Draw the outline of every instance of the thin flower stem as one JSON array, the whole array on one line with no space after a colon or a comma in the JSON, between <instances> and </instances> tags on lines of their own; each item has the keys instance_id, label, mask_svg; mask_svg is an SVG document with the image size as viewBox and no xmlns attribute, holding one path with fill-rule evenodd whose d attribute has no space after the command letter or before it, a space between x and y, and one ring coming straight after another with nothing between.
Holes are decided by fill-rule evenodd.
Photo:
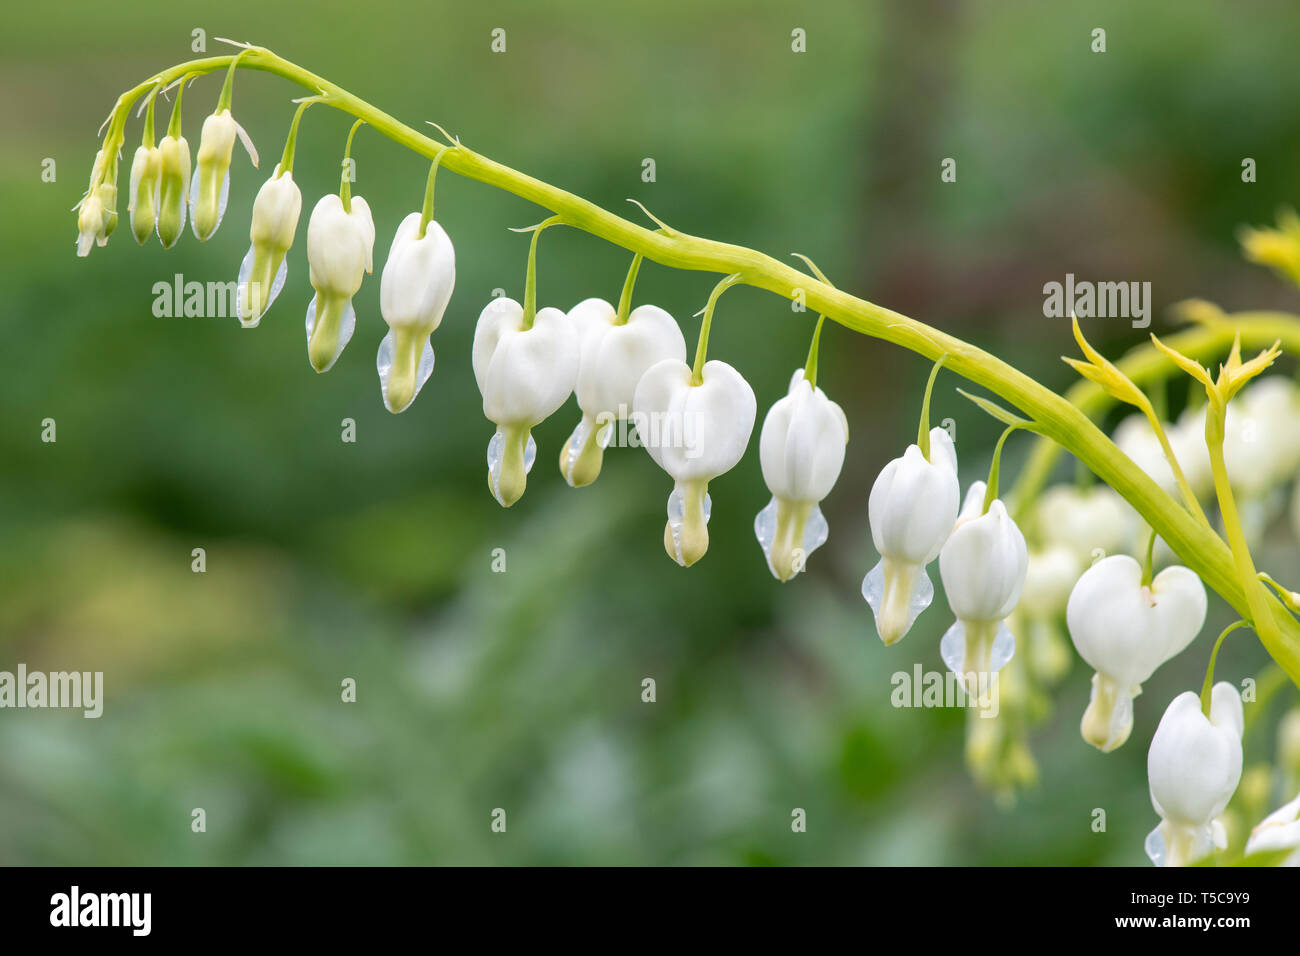
<instances>
[{"instance_id":1,"label":"thin flower stem","mask_svg":"<svg viewBox=\"0 0 1300 956\"><path fill-rule=\"evenodd\" d=\"M1025 426L1013 423L1004 430L996 444L993 454L981 511L981 515L987 513L991 505L998 497L998 492L1001 455L1006 441L1013 432Z\"/></svg>"},{"instance_id":2,"label":"thin flower stem","mask_svg":"<svg viewBox=\"0 0 1300 956\"><path fill-rule=\"evenodd\" d=\"M434 156L428 174L422 208L421 219L417 239L424 239L429 223L434 220L434 203L436 175L447 149L443 149ZM537 237L543 227L539 227L534 235L530 253L529 268L531 277Z\"/></svg>"},{"instance_id":3,"label":"thin flower stem","mask_svg":"<svg viewBox=\"0 0 1300 956\"><path fill-rule=\"evenodd\" d=\"M641 264L644 258L642 254L638 253L634 255L622 289L616 314L615 325L626 325L630 313L633 291Z\"/></svg>"},{"instance_id":4,"label":"thin flower stem","mask_svg":"<svg viewBox=\"0 0 1300 956\"><path fill-rule=\"evenodd\" d=\"M753 249L682 233L647 229L582 198L461 146L447 155L444 165L455 173L504 190L562 216L565 223L670 268L714 272L791 299L802 289L806 306L852 330L908 349L934 361L947 352L945 368L996 394L1032 417L1040 434L1066 448L1134 507L1183 561L1242 615L1251 611L1230 549L1126 457L1079 407L1008 364L973 345L916 320L850 294ZM239 67L276 74L323 96L326 103L366 122L387 138L431 160L445 146L329 81L260 47L240 53ZM1259 632L1267 651L1300 686L1300 625L1272 595L1266 595L1265 609L1277 626ZM188 61L154 75L120 97L110 120L123 122L132 103L158 82L170 82L188 73L206 73L230 67L237 57L228 55ZM1288 344L1300 344L1300 325L1293 323L1281 337Z\"/></svg>"},{"instance_id":5,"label":"thin flower stem","mask_svg":"<svg viewBox=\"0 0 1300 956\"><path fill-rule=\"evenodd\" d=\"M825 319L825 315L819 315L804 367L804 377L811 387L816 388L818 370L819 350L820 338Z\"/></svg>"},{"instance_id":6,"label":"thin flower stem","mask_svg":"<svg viewBox=\"0 0 1300 956\"><path fill-rule=\"evenodd\" d=\"M353 124L347 137L342 165L341 182L339 194L343 208L346 213L351 213L351 167L349 162L351 158L351 151L355 135L359 128L365 124L365 120L357 119Z\"/></svg>"},{"instance_id":7,"label":"thin flower stem","mask_svg":"<svg viewBox=\"0 0 1300 956\"><path fill-rule=\"evenodd\" d=\"M1213 401L1207 410L1206 437L1214 483L1221 517L1247 605L1249 622L1263 640L1266 631L1274 626L1268 603L1275 600L1257 574L1229 481L1223 448L1226 408Z\"/></svg>"},{"instance_id":8,"label":"thin flower stem","mask_svg":"<svg viewBox=\"0 0 1300 956\"><path fill-rule=\"evenodd\" d=\"M923 397L922 408L918 428L917 444L926 460L930 461L930 412L932 392L938 373L945 363L947 354L940 356L934 364L927 381Z\"/></svg>"},{"instance_id":9,"label":"thin flower stem","mask_svg":"<svg viewBox=\"0 0 1300 956\"><path fill-rule=\"evenodd\" d=\"M163 86L159 83L149 92L142 132L142 145L151 149L155 146L155 106L157 94Z\"/></svg>"},{"instance_id":10,"label":"thin flower stem","mask_svg":"<svg viewBox=\"0 0 1300 956\"><path fill-rule=\"evenodd\" d=\"M1158 440L1182 496L1185 506L1208 530L1213 528L1176 457L1162 422L1149 403L1143 410Z\"/></svg>"},{"instance_id":11,"label":"thin flower stem","mask_svg":"<svg viewBox=\"0 0 1300 956\"><path fill-rule=\"evenodd\" d=\"M741 278L739 274L733 274L726 277L717 284L712 291L703 312L703 318L697 344L692 373L691 384L695 386L702 384L703 378L703 368L706 362L708 342L713 314L719 297L727 289L739 282Z\"/></svg>"},{"instance_id":12,"label":"thin flower stem","mask_svg":"<svg viewBox=\"0 0 1300 956\"><path fill-rule=\"evenodd\" d=\"M292 119L284 150L280 164L279 175L287 173L292 174L292 170L300 121L306 109L319 100L313 99L307 99L300 103Z\"/></svg>"},{"instance_id":13,"label":"thin flower stem","mask_svg":"<svg viewBox=\"0 0 1300 956\"><path fill-rule=\"evenodd\" d=\"M531 329L536 315L536 255L539 237L546 228L564 222L563 217L557 215L533 227L527 263L524 302L524 312L521 327L525 331ZM433 171L431 171L430 182L432 182Z\"/></svg>"},{"instance_id":14,"label":"thin flower stem","mask_svg":"<svg viewBox=\"0 0 1300 956\"><path fill-rule=\"evenodd\" d=\"M1213 646L1200 696L1201 710L1207 718L1210 714L1210 709L1217 657L1221 646L1228 635L1238 629L1249 625L1246 620L1239 620L1222 631Z\"/></svg>"},{"instance_id":15,"label":"thin flower stem","mask_svg":"<svg viewBox=\"0 0 1300 956\"><path fill-rule=\"evenodd\" d=\"M1157 536L1155 531L1151 530L1149 534L1142 568L1141 585L1144 587L1150 587L1153 581L1154 575L1154 549Z\"/></svg>"}]
</instances>

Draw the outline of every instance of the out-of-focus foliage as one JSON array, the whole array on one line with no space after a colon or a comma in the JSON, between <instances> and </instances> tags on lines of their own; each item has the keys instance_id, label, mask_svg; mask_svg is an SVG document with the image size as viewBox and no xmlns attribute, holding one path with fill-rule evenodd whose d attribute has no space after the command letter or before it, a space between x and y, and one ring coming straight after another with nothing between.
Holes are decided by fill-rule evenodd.
<instances>
[{"instance_id":1,"label":"out-of-focus foliage","mask_svg":"<svg viewBox=\"0 0 1300 956\"><path fill-rule=\"evenodd\" d=\"M1070 383L1068 322L1042 318L1042 284L1065 276L1153 281L1156 308L1195 294L1235 307L1295 306L1295 294L1239 260L1232 231L1300 195L1294 53L1300 10L1279 1L1245 14L1238 3L824 3L809 11L768 0L666 0L649 6L566 2L224 4L220 12L130 1L10 8L1 40L0 301L0 668L104 670L107 700L99 721L60 711L0 711L0 863L1143 863L1142 837L1156 821L1146 793L1145 748L1167 700L1199 684L1210 640L1204 636L1145 686L1131 742L1105 757L1078 738L1088 679L1077 661L1030 735L1040 780L1007 813L964 768L965 714L891 706L893 672L941 668L937 640L950 621L941 594L902 644L882 649L857 588L874 558L865 517L870 480L913 436L926 362L828 325L819 382L850 416L849 465L825 507L832 535L804 575L778 586L753 538L752 517L766 503L754 444L737 470L714 483L710 554L685 572L661 548L667 481L641 450L612 450L594 487L569 490L554 461L578 414L573 403L535 431L541 453L522 502L503 513L484 486L488 438L468 360L474 320L496 287L521 295L527 239L505 231L539 219L536 206L444 172L437 214L457 245L459 273L430 384L399 418L382 409L372 356L380 338L377 271L357 296L358 332L334 370L318 377L305 360L305 218L290 258L289 285L255 332L231 319L159 319L150 314L155 281L234 279L260 172L236 154L227 219L211 242L136 248L125 227L86 260L74 259L75 215L102 121L118 91L191 54L191 30L255 41L327 76L413 125L433 118L486 154L615 209L631 195L680 229L785 254L810 254L837 284L969 338L1059 388ZM737 290L719 305L710 351L745 371L765 411L803 360L814 318L756 290ZM541 243L539 305L617 296L628 256L571 230L551 230ZM355 190L375 209L378 267L401 217L421 203L426 164L362 129ZM318 107L304 118L295 169L307 206L334 188L348 119ZM267 158L279 154L297 88L250 72L236 81L235 110ZM713 278L644 265L637 292L682 319L689 343ZM934 418L956 418L963 485L983 475L995 430L940 377ZM1226 647L1218 672L1232 681L1257 673L1263 653L1245 637ZM186 131L193 145L220 81L208 77L186 93ZM1295 584L1295 545L1279 528L1259 564ZM1088 337L1111 355L1141 333L1096 320ZM1269 760L1275 719L1252 724L1247 760ZM1008 483L1029 439L1011 443L1003 473ZM957 183L939 181L943 157L958 159ZM1259 183L1241 183L1242 158L1257 160ZM807 30L808 53L791 53L793 28ZM807 810L807 833L791 833L792 808ZM1096 26L1107 29L1108 52L1089 52ZM507 53L489 51L494 27L507 30ZM207 549L207 573L190 572L194 547ZM357 703L340 702L341 681L357 680ZM40 442L45 417L57 420L57 444ZM207 810L207 833L190 831L194 807ZM357 443L340 441L342 419L356 419ZM489 831L495 807L508 813L506 834ZM43 158L57 161L57 182L41 182ZM641 702L643 678L657 681L657 702ZM657 182L641 181L644 158L654 158Z\"/></svg>"}]
</instances>

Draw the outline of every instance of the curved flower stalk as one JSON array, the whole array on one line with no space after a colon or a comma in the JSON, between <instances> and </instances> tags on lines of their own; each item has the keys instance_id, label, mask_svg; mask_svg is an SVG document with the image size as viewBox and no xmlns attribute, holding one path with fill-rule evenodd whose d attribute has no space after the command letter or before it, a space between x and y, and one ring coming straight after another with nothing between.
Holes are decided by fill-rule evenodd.
<instances>
[{"instance_id":1,"label":"curved flower stalk","mask_svg":"<svg viewBox=\"0 0 1300 956\"><path fill-rule=\"evenodd\" d=\"M685 362L687 348L679 325L666 311L649 303L630 310L631 295L642 257L637 255L631 265L617 309L602 298L586 298L567 314L580 339L580 361L575 390L582 418L560 452L560 470L569 486L580 487L592 483L600 472L604 451L611 441L615 422L630 415L637 383L652 365L667 359Z\"/></svg>"},{"instance_id":2,"label":"curved flower stalk","mask_svg":"<svg viewBox=\"0 0 1300 956\"><path fill-rule=\"evenodd\" d=\"M818 343L823 320L819 318L807 363L793 374L786 396L776 402L766 415L760 435L760 460L764 481L774 497L755 518L755 533L767 559L768 567L778 580L786 582L805 567L808 556L828 539L828 526L818 504L831 492L842 468L849 435L847 419L841 407L829 399L816 384Z\"/></svg>"},{"instance_id":3,"label":"curved flower stalk","mask_svg":"<svg viewBox=\"0 0 1300 956\"><path fill-rule=\"evenodd\" d=\"M1080 725L1083 738L1103 752L1110 752L1126 742L1133 725L1133 700L1157 668L1186 648L1202 629L1208 605L1204 587L1195 573L1182 566L1167 567L1152 578L1137 561L1126 555L1114 555L1099 561L1082 574L1071 593L1067 607L1067 624L1075 647L1086 663L1094 669L1091 698Z\"/></svg>"},{"instance_id":4,"label":"curved flower stalk","mask_svg":"<svg viewBox=\"0 0 1300 956\"><path fill-rule=\"evenodd\" d=\"M1226 847L1226 832L1219 819L1236 789L1241 776L1244 715L1240 696L1232 685L1222 681L1212 687L1208 713L1203 712L1200 696L1190 691L1177 695L1167 708L1152 739L1148 757L1148 772L1151 801L1162 822L1146 837L1145 851L1156 866L1185 866L1204 858L1214 849Z\"/></svg>"},{"instance_id":5,"label":"curved flower stalk","mask_svg":"<svg viewBox=\"0 0 1300 956\"><path fill-rule=\"evenodd\" d=\"M889 462L874 481L867 504L873 543L882 558L863 580L862 595L873 611L878 633L886 647L905 637L918 615L932 603L934 591L925 567L938 556L957 519L960 500L956 454L951 437L943 428L929 429L929 407L934 381L943 362L942 358L931 372L924 395L917 442L907 448L903 455Z\"/></svg>"},{"instance_id":6,"label":"curved flower stalk","mask_svg":"<svg viewBox=\"0 0 1300 956\"><path fill-rule=\"evenodd\" d=\"M1300 684L1300 625L1279 599L1243 573L1236 542L1230 548L1191 507L1177 504L1111 442L1079 407L983 350L915 320L849 294L757 251L680 232L662 225L656 229L642 227L574 195L464 148L426 136L326 79L259 47L249 47L234 55L206 57L178 64L151 76L119 97L107 124L105 155L116 155L125 121L135 101L160 83L168 84L183 77L239 67L272 73L299 84L334 107L366 121L380 133L429 159L447 151L446 165L456 173L514 193L553 211L562 221L670 268L701 270L740 277L736 280L793 299L853 330L902 346L932 360L946 354L950 371L987 388L1032 418L1040 435L1061 445L1135 508L1181 560L1243 615L1249 614L1262 644L1293 680ZM1274 313L1233 318L1181 338L1210 358L1226 334L1229 341L1236 332L1258 337L1273 329L1289 346L1300 345L1300 322ZM1034 478L1041 474L1041 456L1034 457Z\"/></svg>"},{"instance_id":7,"label":"curved flower stalk","mask_svg":"<svg viewBox=\"0 0 1300 956\"><path fill-rule=\"evenodd\" d=\"M1279 865L1290 867L1300 867L1300 793L1295 798L1270 814L1253 829L1247 842L1245 850L1246 855L1265 852L1289 851Z\"/></svg>"},{"instance_id":8,"label":"curved flower stalk","mask_svg":"<svg viewBox=\"0 0 1300 956\"><path fill-rule=\"evenodd\" d=\"M488 486L495 499L504 507L512 506L524 493L527 475L535 459L536 445L530 430L560 408L573 391L579 368L580 346L578 335L565 312L556 308L536 309L535 270L537 239L550 222L533 228L524 305L505 297L495 299L480 313L473 343L473 372L483 399L483 414L498 427L487 448Z\"/></svg>"},{"instance_id":9,"label":"curved flower stalk","mask_svg":"<svg viewBox=\"0 0 1300 956\"><path fill-rule=\"evenodd\" d=\"M423 210L406 216L397 229L381 277L380 303L381 313L390 330L379 346L376 363L385 407L395 414L408 408L432 373L435 359L430 339L442 320L455 285L455 253L450 239L442 226L432 219L434 181L442 153L432 163L427 185Z\"/></svg>"},{"instance_id":10,"label":"curved flower stalk","mask_svg":"<svg viewBox=\"0 0 1300 956\"><path fill-rule=\"evenodd\" d=\"M664 359L648 369L636 387L633 404L634 419L641 440L654 461L675 481L668 500L664 542L666 553L681 566L690 567L706 553L709 539L707 529L712 503L707 491L710 481L734 467L743 455L753 429L757 407L753 390L735 367L718 360L706 361L707 341L717 297L738 279L730 275L715 287L706 306L693 368L676 359Z\"/></svg>"},{"instance_id":11,"label":"curved flower stalk","mask_svg":"<svg viewBox=\"0 0 1300 956\"><path fill-rule=\"evenodd\" d=\"M316 371L323 373L332 367L354 334L356 317L351 298L359 291L364 275L372 272L375 228L370 208L362 197L351 195L348 162L353 138L362 121L358 120L349 133L344 159L345 168L339 193L323 196L313 209L308 226L307 247L310 282L315 292L306 312L306 329L309 362Z\"/></svg>"},{"instance_id":12,"label":"curved flower stalk","mask_svg":"<svg viewBox=\"0 0 1300 956\"><path fill-rule=\"evenodd\" d=\"M241 58L250 51L245 50L233 58L215 110L206 118L202 127L196 160L197 174L192 180L190 203L192 209L191 224L195 237L204 242L217 230L224 216L228 199L231 161L236 137L240 139L255 168L259 163L257 152L246 131L232 116L233 79Z\"/></svg>"},{"instance_id":13,"label":"curved flower stalk","mask_svg":"<svg viewBox=\"0 0 1300 956\"><path fill-rule=\"evenodd\" d=\"M989 495L997 493L995 484L990 488L982 481L971 485L954 528L939 554L940 574L950 606L957 620L941 638L940 654L948 668L972 685L980 675L996 674L1015 653L1015 639L1005 621L1017 605L1027 572L1028 554L1024 536L1001 500Z\"/></svg>"}]
</instances>

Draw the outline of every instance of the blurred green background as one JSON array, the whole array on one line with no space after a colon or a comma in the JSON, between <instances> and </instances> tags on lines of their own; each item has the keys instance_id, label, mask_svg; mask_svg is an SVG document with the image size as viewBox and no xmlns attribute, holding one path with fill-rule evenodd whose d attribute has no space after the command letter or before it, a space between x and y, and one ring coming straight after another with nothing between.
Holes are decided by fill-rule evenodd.
<instances>
[{"instance_id":1,"label":"blurred green background","mask_svg":"<svg viewBox=\"0 0 1300 956\"><path fill-rule=\"evenodd\" d=\"M714 483L710 554L685 572L661 548L668 480L640 450L614 450L594 487L568 489L554 461L578 414L574 402L535 431L540 453L523 501L504 512L485 489L486 422L468 362L474 321L495 287L521 297L528 238L506 231L543 218L538 207L446 172L439 178L438 215L458 249L457 292L434 342L438 367L410 411L388 415L377 391L378 273L398 220L420 204L427 164L365 129L357 135L358 193L376 212L376 271L357 296L358 332L333 371L317 377L305 358L305 214L336 179L348 118L317 107L304 118L295 171L306 207L284 292L255 332L229 320L154 318L153 282L233 278L246 248L251 199L281 150L297 87L263 73L240 73L234 107L265 158L258 172L237 149L226 222L210 242L136 248L124 219L108 247L74 258L75 216L103 119L118 93L190 54L191 30L264 44L414 125L435 119L480 152L632 217L631 196L680 229L769 251L810 254L838 285L973 341L1060 389L1070 384L1068 322L1042 318L1042 284L1065 276L1152 281L1159 332L1167 304L1195 294L1234 308L1295 307L1295 293L1238 258L1233 231L1300 195L1300 75L1293 68L1300 13L1293 3L1097 3L825 2L799 9L771 0L666 0L648 5L560 2L221 4L221 8L128 2L15 5L0 36L0 199L6 224L0 234L0 669L104 670L104 717L61 711L0 711L0 863L127 864L1004 864L1145 864L1141 839L1157 822L1146 792L1145 747L1167 699L1200 683L1209 643L1205 636L1146 685L1131 743L1103 757L1077 734L1090 676L1077 660L1031 738L1040 782L1003 801L975 785L963 764L964 712L892 708L890 674L941 667L937 639L951 621L942 594L904 642L885 651L858 588L875 559L865 513L873 476L914 437L925 361L828 325L820 383L846 409L853 433L843 477L824 506L832 534L802 577L778 585L753 538L752 519L767 501L753 441L740 467ZM802 362L815 317L749 288L721 300L709 350L746 373L764 413ZM540 245L539 303L567 308L590 295L616 299L629 256L576 231L551 230ZM681 318L690 348L713 277L644 266L636 294ZM957 419L963 485L983 475L996 430L941 378L934 414ZM1257 671L1263 654L1245 638L1224 648L1219 673L1234 680ZM200 79L184 98L191 147L221 81ZM1124 322L1095 322L1088 334L1111 355L1142 336ZM1293 543L1281 533L1269 567L1297 570ZM1272 752L1271 720L1247 741L1254 757ZM139 125L127 129L120 213ZM942 158L957 158L958 182L940 182ZM1241 183L1244 156L1257 159L1259 182ZM1030 445L1010 443L1004 481ZM1107 53L1090 52L1092 28L1107 29ZM507 30L507 53L489 51L494 27ZM207 549L207 573L190 572L194 547ZM642 678L657 680L657 703L641 702ZM207 833L190 832L194 807L207 810ZM794 807L808 811L807 833L791 833ZM57 420L57 444L39 440L45 417ZM356 444L340 441L341 419L357 421ZM791 53L793 28L807 30L807 53ZM489 831L496 807L508 811L507 833ZM346 677L357 680L357 703L339 700ZM43 158L57 161L57 182L41 182ZM643 158L656 160L657 182L641 182ZM1107 832L1092 831L1095 807L1108 810ZM507 573L491 572L494 548L505 549ZM1216 599L1207 629L1228 618Z\"/></svg>"}]
</instances>

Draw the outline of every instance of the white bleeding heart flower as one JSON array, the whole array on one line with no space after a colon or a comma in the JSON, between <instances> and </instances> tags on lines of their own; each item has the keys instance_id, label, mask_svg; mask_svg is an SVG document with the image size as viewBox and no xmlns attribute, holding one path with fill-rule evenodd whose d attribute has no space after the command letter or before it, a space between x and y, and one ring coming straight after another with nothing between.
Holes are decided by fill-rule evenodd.
<instances>
[{"instance_id":1,"label":"white bleeding heart flower","mask_svg":"<svg viewBox=\"0 0 1300 956\"><path fill-rule=\"evenodd\" d=\"M848 437L848 423L842 408L806 380L804 369L798 369L792 376L787 395L776 402L766 415L760 435L760 460L764 481L774 497L755 519L755 532L767 558L769 568L778 580L787 581L804 568L808 556L825 542L829 530L818 504L830 493L842 469Z\"/></svg>"},{"instance_id":2,"label":"white bleeding heart flower","mask_svg":"<svg viewBox=\"0 0 1300 956\"><path fill-rule=\"evenodd\" d=\"M939 555L940 573L950 606L957 620L941 638L940 653L948 668L972 686L1000 670L1014 656L1015 639L1004 620L1016 608L1027 573L1028 555L1025 538L1000 499L994 499L984 511L985 482L972 484L954 527Z\"/></svg>"},{"instance_id":3,"label":"white bleeding heart flower","mask_svg":"<svg viewBox=\"0 0 1300 956\"><path fill-rule=\"evenodd\" d=\"M531 325L527 325L524 306L514 300L500 296L486 306L479 317L473 343L473 369L483 400L484 415L498 426L488 448L488 485L497 502L508 508L521 497L537 450L530 430L560 408L572 393L578 373L581 349L578 334L566 314L558 308L538 309Z\"/></svg>"},{"instance_id":4,"label":"white bleeding heart flower","mask_svg":"<svg viewBox=\"0 0 1300 956\"><path fill-rule=\"evenodd\" d=\"M643 305L631 310L626 321L620 325L616 308L601 298L588 298L567 313L580 341L580 361L575 390L582 418L560 453L560 470L571 487L585 486L596 479L616 421L630 415L638 381L651 366L668 358L684 363L687 349L681 330L670 314L655 305Z\"/></svg>"},{"instance_id":5,"label":"white bleeding heart flower","mask_svg":"<svg viewBox=\"0 0 1300 956\"><path fill-rule=\"evenodd\" d=\"M1245 850L1247 856L1257 853L1288 850L1292 851L1280 861L1279 865L1290 867L1300 866L1300 793L1295 798L1269 815L1251 831Z\"/></svg>"},{"instance_id":6,"label":"white bleeding heart flower","mask_svg":"<svg viewBox=\"0 0 1300 956\"><path fill-rule=\"evenodd\" d=\"M1204 858L1214 849L1226 847L1226 832L1218 818L1228 804L1240 781L1243 758L1241 741L1244 727L1243 703L1235 687L1225 681L1213 685L1209 717L1202 712L1199 694L1189 691L1176 696L1166 710L1153 736L1148 756L1148 776L1152 804L1162 821L1146 838L1145 850L1156 866L1185 866Z\"/></svg>"},{"instance_id":7,"label":"white bleeding heart flower","mask_svg":"<svg viewBox=\"0 0 1300 956\"><path fill-rule=\"evenodd\" d=\"M161 151L157 146L140 145L134 155L132 165L128 209L133 234L139 244L144 244L155 231L158 216L161 175Z\"/></svg>"},{"instance_id":8,"label":"white bleeding heart flower","mask_svg":"<svg viewBox=\"0 0 1300 956\"><path fill-rule=\"evenodd\" d=\"M1067 607L1067 625L1079 655L1094 669L1091 698L1080 727L1084 740L1106 753L1122 745L1132 731L1134 699L1157 668L1187 647L1200 631L1207 613L1207 593L1197 574L1182 566L1170 566L1156 574L1149 585L1142 585L1142 566L1128 555L1113 555L1097 562L1082 574L1070 595Z\"/></svg>"},{"instance_id":9,"label":"white bleeding heart flower","mask_svg":"<svg viewBox=\"0 0 1300 956\"><path fill-rule=\"evenodd\" d=\"M229 190L229 176L234 143L238 136L247 151L254 167L258 166L258 156L251 140L227 108L209 115L203 123L196 160L196 174L192 177L190 198L192 231L200 241L206 241L219 227L226 209Z\"/></svg>"},{"instance_id":10,"label":"white bleeding heart flower","mask_svg":"<svg viewBox=\"0 0 1300 956\"><path fill-rule=\"evenodd\" d=\"M906 635L916 618L932 601L934 589L925 569L938 555L957 520L960 499L955 448L947 431L936 427L929 431L930 454L928 460L917 443L909 446L904 455L889 462L875 480L869 496L869 520L873 542L882 559L864 579L861 592L873 611L879 636L887 647Z\"/></svg>"},{"instance_id":11,"label":"white bleeding heart flower","mask_svg":"<svg viewBox=\"0 0 1300 956\"><path fill-rule=\"evenodd\" d=\"M640 438L652 458L675 482L668 500L668 517L664 537L665 551L681 566L691 566L707 552L711 500L706 492L710 481L733 468L744 454L756 419L756 400L751 387L733 366L715 359L703 364L699 384L694 383L692 368L678 359L666 359L649 368L635 389L632 414Z\"/></svg>"},{"instance_id":12,"label":"white bleeding heart flower","mask_svg":"<svg viewBox=\"0 0 1300 956\"><path fill-rule=\"evenodd\" d=\"M324 372L331 368L353 335L356 319L352 299L361 287L364 274L371 272L375 229L370 208L361 196L350 197L350 212L338 194L323 195L310 215L307 233L307 248L310 282L316 293L307 309L306 326L309 360L315 371Z\"/></svg>"},{"instance_id":13,"label":"white bleeding heart flower","mask_svg":"<svg viewBox=\"0 0 1300 956\"><path fill-rule=\"evenodd\" d=\"M450 238L436 221L431 220L421 237L422 212L413 212L403 219L396 232L381 277L380 302L381 313L390 330L380 344L377 356L377 367L385 406L390 412L398 413L408 408L432 373L435 359L430 337L440 324L452 294L455 282L455 253Z\"/></svg>"},{"instance_id":14,"label":"white bleeding heart flower","mask_svg":"<svg viewBox=\"0 0 1300 956\"><path fill-rule=\"evenodd\" d=\"M290 171L282 171L278 164L273 175L262 185L255 199L250 228L250 247L241 264L238 280L238 314L242 326L246 328L256 327L282 289L287 275L287 253L293 242L302 206L301 193Z\"/></svg>"},{"instance_id":15,"label":"white bleeding heart flower","mask_svg":"<svg viewBox=\"0 0 1300 956\"><path fill-rule=\"evenodd\" d=\"M1066 483L1049 487L1041 496L1036 507L1037 524L1045 544L1062 546L1071 550L1081 562L1091 562L1099 551L1104 555L1120 550L1133 541L1135 532L1135 513L1119 495L1106 485L1099 484L1082 489Z\"/></svg>"}]
</instances>

